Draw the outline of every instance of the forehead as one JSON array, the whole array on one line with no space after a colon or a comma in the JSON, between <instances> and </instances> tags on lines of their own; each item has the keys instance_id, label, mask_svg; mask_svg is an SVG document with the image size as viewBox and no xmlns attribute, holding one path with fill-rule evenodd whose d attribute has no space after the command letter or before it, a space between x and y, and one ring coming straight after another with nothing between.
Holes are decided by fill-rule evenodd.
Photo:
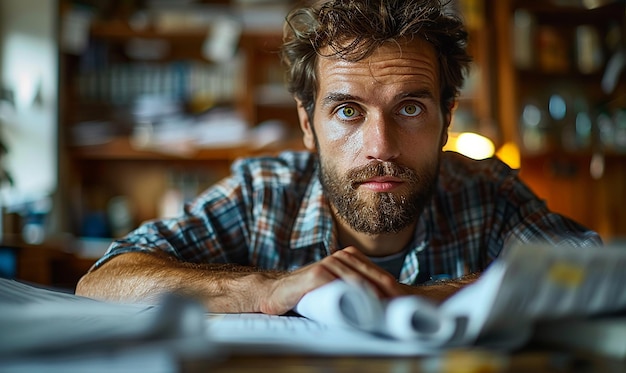
<instances>
[{"instance_id":1,"label":"forehead","mask_svg":"<svg viewBox=\"0 0 626 373\"><path fill-rule=\"evenodd\" d=\"M421 39L415 39L410 41L396 42L386 42L369 56L361 61L353 62L343 60L336 57L321 57L318 62L318 83L320 92L337 91L344 91L351 87L361 89L372 87L383 88L389 86L411 86L411 89L429 89L437 98L439 93L439 74L435 48L429 43Z\"/></svg>"}]
</instances>

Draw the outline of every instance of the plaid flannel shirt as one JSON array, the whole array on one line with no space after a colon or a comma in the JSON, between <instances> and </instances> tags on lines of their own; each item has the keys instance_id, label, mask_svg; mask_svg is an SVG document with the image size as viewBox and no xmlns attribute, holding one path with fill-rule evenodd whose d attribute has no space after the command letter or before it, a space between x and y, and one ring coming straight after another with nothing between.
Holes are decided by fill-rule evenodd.
<instances>
[{"instance_id":1,"label":"plaid flannel shirt","mask_svg":"<svg viewBox=\"0 0 626 373\"><path fill-rule=\"evenodd\" d=\"M93 268L97 267L116 255L131 251L151 252L162 251L182 261L197 263L234 263L266 269L292 270L319 260L341 248L338 242L336 228L319 180L316 155L308 152L285 152L276 157L263 157L244 159L234 162L231 176L215 184L186 206L184 215L178 218L148 221L123 238L115 241ZM430 203L420 216L398 280L406 284L419 284L441 274L453 278L483 270L506 248L512 245L539 242L548 244L592 247L603 244L598 235L573 221L550 211L517 176L517 172L496 158L475 161L450 151L442 154L440 173L435 193Z\"/></svg>"}]
</instances>

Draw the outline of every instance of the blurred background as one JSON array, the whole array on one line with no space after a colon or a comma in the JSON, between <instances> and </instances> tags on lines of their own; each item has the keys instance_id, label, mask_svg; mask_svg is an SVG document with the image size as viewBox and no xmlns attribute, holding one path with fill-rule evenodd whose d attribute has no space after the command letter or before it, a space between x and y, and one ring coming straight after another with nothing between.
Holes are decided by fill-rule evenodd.
<instances>
[{"instance_id":1,"label":"blurred background","mask_svg":"<svg viewBox=\"0 0 626 373\"><path fill-rule=\"evenodd\" d=\"M179 0L1 0L0 5L0 243L0 277L8 277L72 290L77 280L104 251L113 238L122 236L147 219L177 215L185 201L227 174L232 161L239 157L302 148L295 105L283 85L283 70L277 54L285 15L298 2L286 0L225 0L221 1ZM465 19L470 35L470 51L475 60L455 110L448 149L479 159L496 154L513 167L549 207L599 232L607 244L625 240L626 230L626 0L454 0L449 7Z\"/></svg>"}]
</instances>

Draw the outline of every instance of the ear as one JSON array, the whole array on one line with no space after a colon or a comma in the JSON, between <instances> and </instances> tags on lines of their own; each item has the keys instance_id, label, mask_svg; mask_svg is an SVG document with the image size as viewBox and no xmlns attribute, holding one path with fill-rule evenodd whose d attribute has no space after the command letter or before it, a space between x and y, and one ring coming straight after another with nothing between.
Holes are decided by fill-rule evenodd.
<instances>
[{"instance_id":1,"label":"ear","mask_svg":"<svg viewBox=\"0 0 626 373\"><path fill-rule=\"evenodd\" d=\"M448 140L448 134L451 121L451 116L452 116L451 112L448 112L448 113L444 115L444 125L442 130L441 141L441 147L443 148L446 144Z\"/></svg>"},{"instance_id":2,"label":"ear","mask_svg":"<svg viewBox=\"0 0 626 373\"><path fill-rule=\"evenodd\" d=\"M300 126L303 133L303 142L306 148L310 150L315 150L316 146L314 132L308 115L304 107L300 101L296 99L297 105L297 110Z\"/></svg>"},{"instance_id":3,"label":"ear","mask_svg":"<svg viewBox=\"0 0 626 373\"><path fill-rule=\"evenodd\" d=\"M443 112L444 118L444 123L441 138L441 147L443 148L446 144L448 140L448 133L451 122L452 114L456 101L452 101L452 102L449 106L448 110L444 113Z\"/></svg>"}]
</instances>

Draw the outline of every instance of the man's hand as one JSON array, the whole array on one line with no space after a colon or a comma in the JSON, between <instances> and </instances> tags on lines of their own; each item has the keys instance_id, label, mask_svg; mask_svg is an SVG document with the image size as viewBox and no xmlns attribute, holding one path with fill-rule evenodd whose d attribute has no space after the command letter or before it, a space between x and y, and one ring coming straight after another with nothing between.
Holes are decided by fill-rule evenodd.
<instances>
[{"instance_id":1,"label":"man's hand","mask_svg":"<svg viewBox=\"0 0 626 373\"><path fill-rule=\"evenodd\" d=\"M341 279L352 282L363 283L372 288L381 299L407 295L416 295L423 296L437 302L442 302L467 285L471 284L480 277L478 273L468 275L458 279L446 281L431 285L411 286L398 283L393 276L369 260L364 254L354 247L347 247L317 262L292 272L283 275L273 280L268 283L269 293L264 293L263 299L259 299L258 305L261 312L271 314L283 314L292 309L305 294L334 280Z\"/></svg>"},{"instance_id":2,"label":"man's hand","mask_svg":"<svg viewBox=\"0 0 626 373\"><path fill-rule=\"evenodd\" d=\"M363 283L371 287L380 298L387 298L409 294L409 290L406 286L399 284L393 276L373 263L362 253L354 247L348 247L332 254L315 263L284 275L268 283L269 292L262 295L265 299L259 299L260 312L271 314L282 314L292 309L305 294L334 280L341 279L352 282Z\"/></svg>"}]
</instances>

